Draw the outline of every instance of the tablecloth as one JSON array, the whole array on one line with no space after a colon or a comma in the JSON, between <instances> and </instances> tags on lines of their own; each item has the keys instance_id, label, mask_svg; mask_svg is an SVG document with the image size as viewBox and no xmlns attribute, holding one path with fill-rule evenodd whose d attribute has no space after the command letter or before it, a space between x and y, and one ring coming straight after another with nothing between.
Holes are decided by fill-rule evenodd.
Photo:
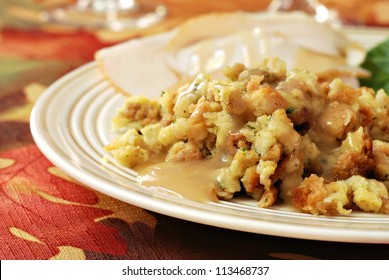
<instances>
[{"instance_id":1,"label":"tablecloth","mask_svg":"<svg viewBox=\"0 0 389 280\"><path fill-rule=\"evenodd\" d=\"M32 0L3 1L1 5L0 66L0 259L34 260L57 259L87 259L98 260L121 259L150 259L154 260L183 259L299 259L307 260L324 259L389 259L389 245L329 242L263 235L218 228L182 220L145 210L100 193L75 181L45 158L34 142L30 131L29 120L32 107L44 90L60 77L72 70L94 59L94 52L100 49L129 39L170 29L189 17L212 11L230 11L234 10L259 11L266 8L270 1L218 1L168 0L162 1L169 9L169 17L157 26L138 31L109 32L102 30L81 30L54 25L41 24L35 17L34 11L56 1ZM367 8L361 4L351 14L349 1L343 1L341 6L343 14L357 16L360 24L385 25L389 22L389 17L385 18L381 11L389 6L376 1L377 7L371 5ZM323 1L335 7L337 1Z\"/></svg>"}]
</instances>

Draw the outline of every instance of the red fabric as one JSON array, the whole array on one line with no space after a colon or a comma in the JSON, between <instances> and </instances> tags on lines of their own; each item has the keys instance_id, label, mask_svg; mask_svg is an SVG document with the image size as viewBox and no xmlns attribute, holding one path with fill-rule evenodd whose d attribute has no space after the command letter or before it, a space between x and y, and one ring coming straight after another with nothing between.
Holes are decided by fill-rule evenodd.
<instances>
[{"instance_id":1,"label":"red fabric","mask_svg":"<svg viewBox=\"0 0 389 280\"><path fill-rule=\"evenodd\" d=\"M99 201L96 193L74 182L63 179L49 172L53 166L40 152L35 145L1 153L0 158L15 161L12 165L1 170L0 177L0 211L2 215L0 231L0 242L9 246L12 256L5 250L0 251L0 259L14 258L19 259L45 259L50 258L59 253L58 246L71 246L89 251L120 256L126 254L126 244L116 229L108 224L96 221L107 217L114 212L94 206ZM21 230L36 238L40 242L27 240L15 235L10 232L11 228Z\"/></svg>"}]
</instances>

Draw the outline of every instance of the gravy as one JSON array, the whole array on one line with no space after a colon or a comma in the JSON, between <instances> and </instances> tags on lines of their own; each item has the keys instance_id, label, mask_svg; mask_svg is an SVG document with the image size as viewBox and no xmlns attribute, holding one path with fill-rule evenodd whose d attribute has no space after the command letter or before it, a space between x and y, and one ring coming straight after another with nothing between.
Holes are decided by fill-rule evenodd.
<instances>
[{"instance_id":1,"label":"gravy","mask_svg":"<svg viewBox=\"0 0 389 280\"><path fill-rule=\"evenodd\" d=\"M223 161L221 157L215 156L213 158L201 160L180 162L162 162L154 164L138 169L138 182L144 187L161 187L176 193L187 199L199 202L214 202L218 201L215 189L218 175L223 167L227 167L228 163Z\"/></svg>"}]
</instances>

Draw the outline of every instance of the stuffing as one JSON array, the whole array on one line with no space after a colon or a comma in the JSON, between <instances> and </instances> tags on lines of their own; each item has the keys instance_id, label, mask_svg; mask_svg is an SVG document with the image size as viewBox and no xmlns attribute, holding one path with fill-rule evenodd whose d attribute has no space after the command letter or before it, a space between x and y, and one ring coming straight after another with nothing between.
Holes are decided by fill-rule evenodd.
<instances>
[{"instance_id":1,"label":"stuffing","mask_svg":"<svg viewBox=\"0 0 389 280\"><path fill-rule=\"evenodd\" d=\"M123 133L105 148L120 164L132 168L141 165L145 167L152 157L177 165L177 171L182 163L196 162L197 167L203 162L214 178L210 182L218 198L228 200L238 196L248 196L257 201L259 207L270 207L278 203L289 203L300 211L317 215L346 215L355 210L378 213L389 213L389 197L387 188L389 182L389 97L382 91L375 92L367 88L355 88L342 82L339 78L323 82L313 73L299 69L287 69L281 60L276 58L266 60L254 67L248 68L239 63L223 69L224 78L212 79L206 74L199 74L192 80L162 92L159 102L145 97L133 96L128 99L113 120L113 127Z\"/></svg>"},{"instance_id":2,"label":"stuffing","mask_svg":"<svg viewBox=\"0 0 389 280\"><path fill-rule=\"evenodd\" d=\"M139 129L146 125L158 122L161 119L160 104L156 101L143 96L130 96L127 100L123 106L119 109L117 114L113 120L113 128L130 127Z\"/></svg>"},{"instance_id":3,"label":"stuffing","mask_svg":"<svg viewBox=\"0 0 389 280\"><path fill-rule=\"evenodd\" d=\"M383 212L387 206L388 192L384 184L378 180L370 179L357 175L352 176L345 180L340 180L328 183L324 183L324 179L315 175L306 178L300 186L293 190L292 199L293 203L297 208L309 213L316 214L325 214L329 215L344 214L350 214L353 206L367 212L372 212L376 213Z\"/></svg>"}]
</instances>

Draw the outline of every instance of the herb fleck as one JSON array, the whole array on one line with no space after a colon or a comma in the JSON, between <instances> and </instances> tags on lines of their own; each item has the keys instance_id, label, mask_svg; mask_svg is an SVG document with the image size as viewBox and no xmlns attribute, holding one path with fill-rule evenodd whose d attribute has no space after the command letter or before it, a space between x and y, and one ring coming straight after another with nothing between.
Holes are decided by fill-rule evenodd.
<instances>
[{"instance_id":1,"label":"herb fleck","mask_svg":"<svg viewBox=\"0 0 389 280\"><path fill-rule=\"evenodd\" d=\"M289 114L293 113L295 110L295 108L291 107L290 107L286 109L286 113Z\"/></svg>"}]
</instances>

